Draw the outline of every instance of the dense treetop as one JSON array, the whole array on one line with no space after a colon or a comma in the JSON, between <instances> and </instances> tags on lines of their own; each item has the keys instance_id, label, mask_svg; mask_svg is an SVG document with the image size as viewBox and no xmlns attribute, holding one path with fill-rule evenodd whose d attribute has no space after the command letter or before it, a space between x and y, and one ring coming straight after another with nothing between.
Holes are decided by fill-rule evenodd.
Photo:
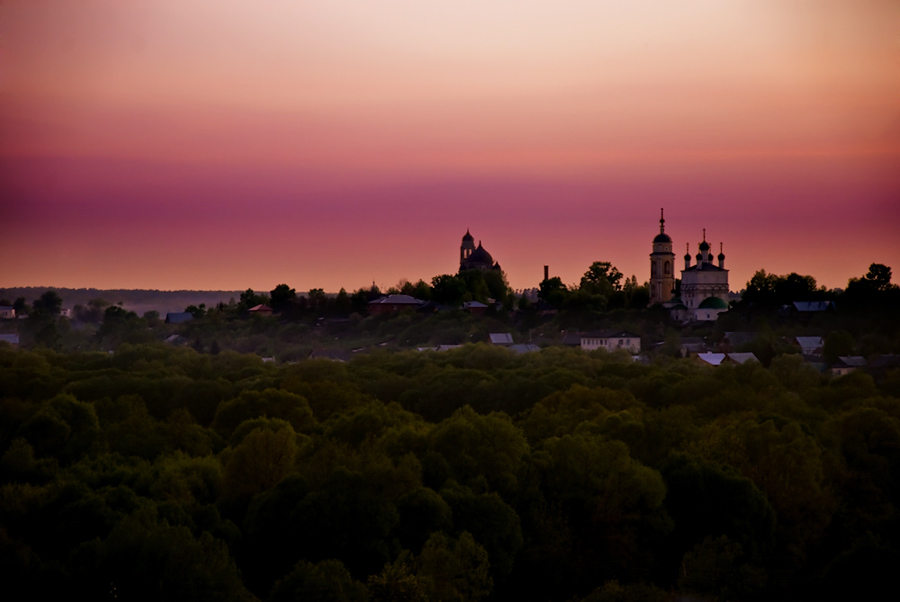
<instances>
[{"instance_id":1,"label":"dense treetop","mask_svg":"<svg viewBox=\"0 0 900 602\"><path fill-rule=\"evenodd\" d=\"M12 585L47 596L75 590L133 598L292 599L330 590L337 599L615 599L665 599L674 592L692 592L723 599L767 599L873 587L887 579L900 549L895 523L900 495L900 373L876 381L861 372L830 380L788 355L776 357L768 369L759 364L713 368L665 357L644 366L623 355L558 348L523 355L481 344L444 352L379 352L344 363L321 359L278 365L226 350L215 356L159 344L122 345L113 353L0 350L0 546Z\"/></svg>"}]
</instances>

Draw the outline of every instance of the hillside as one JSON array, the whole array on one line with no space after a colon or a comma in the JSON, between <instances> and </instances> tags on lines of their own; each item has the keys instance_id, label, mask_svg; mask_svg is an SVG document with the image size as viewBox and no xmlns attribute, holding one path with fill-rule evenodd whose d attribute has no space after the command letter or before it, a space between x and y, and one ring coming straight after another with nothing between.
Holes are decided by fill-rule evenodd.
<instances>
[{"instance_id":1,"label":"hillside","mask_svg":"<svg viewBox=\"0 0 900 602\"><path fill-rule=\"evenodd\" d=\"M92 299L102 299L112 304L121 304L126 309L140 315L153 309L163 315L167 312L183 311L187 306L205 304L208 308L221 302L228 303L231 298L238 300L242 291L200 291L186 290L170 291L135 289L112 289L40 287L9 287L0 289L0 298L11 301L22 296L29 302L49 290L55 290L64 301L64 308L72 308L76 305L85 305Z\"/></svg>"}]
</instances>

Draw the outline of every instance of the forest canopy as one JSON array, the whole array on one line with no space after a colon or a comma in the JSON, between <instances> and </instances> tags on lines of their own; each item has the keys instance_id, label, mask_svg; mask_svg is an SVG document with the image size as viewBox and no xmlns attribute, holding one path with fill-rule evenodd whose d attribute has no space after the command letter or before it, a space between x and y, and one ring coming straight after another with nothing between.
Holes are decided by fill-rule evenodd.
<instances>
[{"instance_id":1,"label":"forest canopy","mask_svg":"<svg viewBox=\"0 0 900 602\"><path fill-rule=\"evenodd\" d=\"M344 363L321 359L281 365L228 351L214 355L158 344L121 345L114 354L0 350L0 544L10 588L47 597L76 591L127 598L296 599L305 596L360 600L666 599L680 592L736 600L779 599L886 586L900 549L896 520L900 491L900 373L876 381L862 372L830 380L800 362L704 367L689 359L640 364L625 355L557 348L524 355L479 344L444 352L374 352Z\"/></svg>"}]
</instances>

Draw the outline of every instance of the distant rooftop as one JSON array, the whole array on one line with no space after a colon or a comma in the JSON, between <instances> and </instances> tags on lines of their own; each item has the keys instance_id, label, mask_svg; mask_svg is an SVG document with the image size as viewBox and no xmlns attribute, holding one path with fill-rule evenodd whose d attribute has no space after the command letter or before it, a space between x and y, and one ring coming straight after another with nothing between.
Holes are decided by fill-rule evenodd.
<instances>
[{"instance_id":1,"label":"distant rooftop","mask_svg":"<svg viewBox=\"0 0 900 602\"><path fill-rule=\"evenodd\" d=\"M508 333L490 333L489 336L491 344L500 345L511 345L514 343L513 339L512 334Z\"/></svg>"}]
</instances>

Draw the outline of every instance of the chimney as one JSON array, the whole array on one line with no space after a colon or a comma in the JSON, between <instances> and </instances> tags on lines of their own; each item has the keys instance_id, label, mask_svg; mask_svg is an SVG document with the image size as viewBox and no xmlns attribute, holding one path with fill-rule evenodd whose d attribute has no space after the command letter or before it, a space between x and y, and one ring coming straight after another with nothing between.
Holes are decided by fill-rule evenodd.
<instances>
[{"instance_id":1,"label":"chimney","mask_svg":"<svg viewBox=\"0 0 900 602\"><path fill-rule=\"evenodd\" d=\"M548 265L544 265L544 281L549 280L549 267Z\"/></svg>"}]
</instances>

